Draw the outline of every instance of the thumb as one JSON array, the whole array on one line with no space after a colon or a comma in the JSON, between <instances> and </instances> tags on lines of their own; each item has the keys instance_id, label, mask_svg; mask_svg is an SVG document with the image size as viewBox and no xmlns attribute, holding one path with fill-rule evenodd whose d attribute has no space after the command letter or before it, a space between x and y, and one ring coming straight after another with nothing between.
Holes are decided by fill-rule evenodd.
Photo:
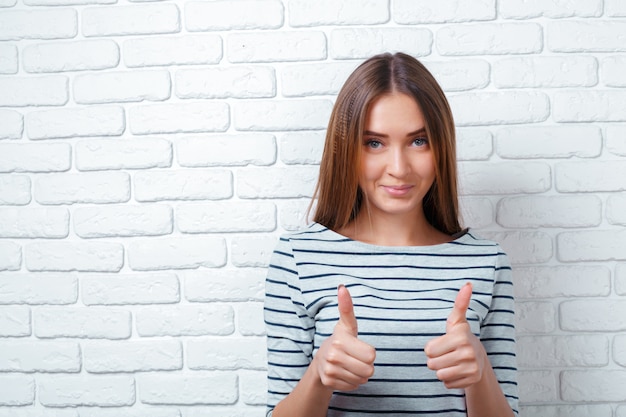
<instances>
[{"instance_id":1,"label":"thumb","mask_svg":"<svg viewBox=\"0 0 626 417\"><path fill-rule=\"evenodd\" d=\"M341 323L352 336L357 337L358 335L358 326L354 312L353 304L351 296L347 288L343 284L338 287L338 306L340 318L339 319L339 323Z\"/></svg>"},{"instance_id":2,"label":"thumb","mask_svg":"<svg viewBox=\"0 0 626 417\"><path fill-rule=\"evenodd\" d=\"M452 310L447 319L446 326L446 332L449 332L454 325L467 322L466 317L466 313L470 303L472 294L472 285L468 281L459 291L455 300L454 306Z\"/></svg>"}]
</instances>

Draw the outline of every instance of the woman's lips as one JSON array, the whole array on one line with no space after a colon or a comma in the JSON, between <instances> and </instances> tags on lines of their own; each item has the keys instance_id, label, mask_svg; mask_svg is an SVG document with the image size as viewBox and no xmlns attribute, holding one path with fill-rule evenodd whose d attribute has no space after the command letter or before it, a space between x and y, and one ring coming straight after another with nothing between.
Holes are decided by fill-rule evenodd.
<instances>
[{"instance_id":1,"label":"woman's lips","mask_svg":"<svg viewBox=\"0 0 626 417\"><path fill-rule=\"evenodd\" d=\"M385 191L389 194L393 196L400 197L405 195L408 194L413 187L412 185L402 185L398 186L382 186Z\"/></svg>"}]
</instances>

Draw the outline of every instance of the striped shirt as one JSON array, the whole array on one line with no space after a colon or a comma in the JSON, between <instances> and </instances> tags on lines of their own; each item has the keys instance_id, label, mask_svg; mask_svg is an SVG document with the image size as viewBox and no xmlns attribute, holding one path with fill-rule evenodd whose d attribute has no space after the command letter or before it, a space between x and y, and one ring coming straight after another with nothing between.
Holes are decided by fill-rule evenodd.
<instances>
[{"instance_id":1,"label":"striped shirt","mask_svg":"<svg viewBox=\"0 0 626 417\"><path fill-rule=\"evenodd\" d=\"M482 342L503 392L516 415L518 408L515 349L514 304L510 265L506 256L497 243L477 237L471 230L448 243L430 246L393 247L372 245L350 239L316 223L301 231L282 236L272 256L267 276L264 314L267 331L268 355L268 417L278 402L292 391L306 370L321 344L330 336L339 317L337 305L337 286L343 283L350 291L359 328L359 338L376 349L375 372L368 382L354 391L334 393L328 409L327 417L467 416L464 391L459 389L447 389L426 366L425 343L445 333L446 320L459 290L467 281L473 283L473 293L467 315L471 330Z\"/></svg>"}]
</instances>

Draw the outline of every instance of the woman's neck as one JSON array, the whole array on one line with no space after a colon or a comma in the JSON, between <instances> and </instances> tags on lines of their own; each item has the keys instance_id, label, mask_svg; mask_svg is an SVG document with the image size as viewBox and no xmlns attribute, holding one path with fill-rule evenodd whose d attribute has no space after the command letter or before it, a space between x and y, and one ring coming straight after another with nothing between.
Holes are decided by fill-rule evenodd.
<instances>
[{"instance_id":1,"label":"woman's neck","mask_svg":"<svg viewBox=\"0 0 626 417\"><path fill-rule=\"evenodd\" d=\"M426 219L423 215L402 216L394 215L370 215L366 209L363 209L352 222L338 232L354 240L384 246L422 246L439 244L448 242L452 239L447 235L434 228Z\"/></svg>"}]
</instances>

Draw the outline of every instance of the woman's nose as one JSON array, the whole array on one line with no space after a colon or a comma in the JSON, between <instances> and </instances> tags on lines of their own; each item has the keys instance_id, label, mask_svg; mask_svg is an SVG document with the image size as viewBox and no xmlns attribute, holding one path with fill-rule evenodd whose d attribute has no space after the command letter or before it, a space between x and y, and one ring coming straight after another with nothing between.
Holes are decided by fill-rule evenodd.
<instances>
[{"instance_id":1,"label":"woman's nose","mask_svg":"<svg viewBox=\"0 0 626 417\"><path fill-rule=\"evenodd\" d=\"M392 152L390 152L390 159L388 163L388 172L392 175L397 177L401 177L405 175L409 172L410 168L409 163L407 152L403 149L392 149Z\"/></svg>"}]
</instances>

